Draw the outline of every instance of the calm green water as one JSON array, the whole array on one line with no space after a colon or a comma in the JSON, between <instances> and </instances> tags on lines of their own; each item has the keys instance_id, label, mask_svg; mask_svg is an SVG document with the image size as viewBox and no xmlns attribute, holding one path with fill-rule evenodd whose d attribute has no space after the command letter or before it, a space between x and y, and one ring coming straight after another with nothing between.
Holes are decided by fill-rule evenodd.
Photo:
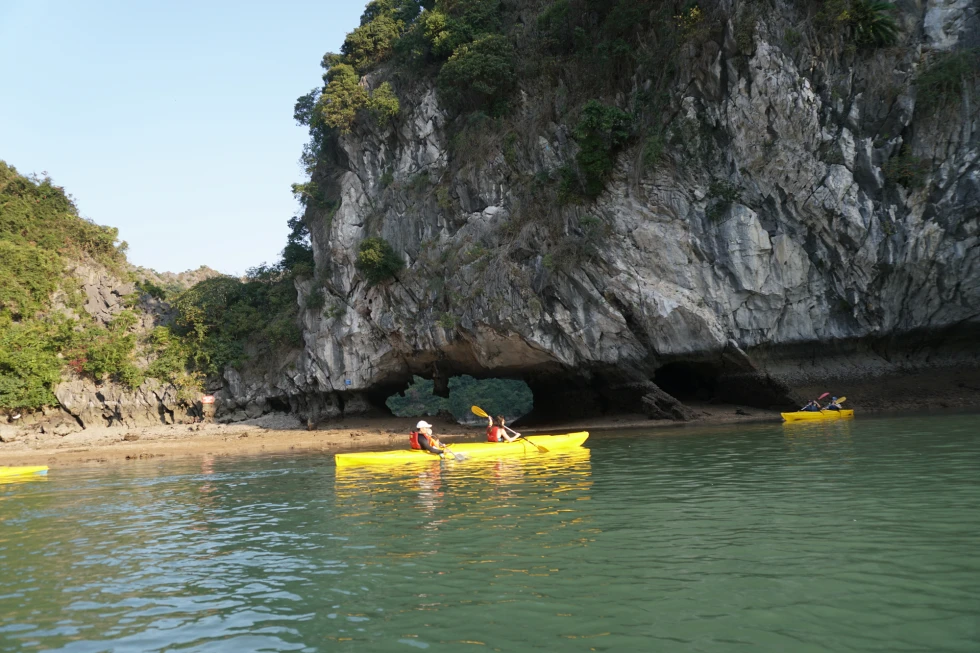
<instances>
[{"instance_id":1,"label":"calm green water","mask_svg":"<svg viewBox=\"0 0 980 653\"><path fill-rule=\"evenodd\" d=\"M861 419L842 423L597 434L579 456L446 463L371 474L337 471L330 456L153 461L51 473L49 480L0 486L0 651L459 651L951 651L980 651L980 416L931 418Z\"/></svg>"}]
</instances>

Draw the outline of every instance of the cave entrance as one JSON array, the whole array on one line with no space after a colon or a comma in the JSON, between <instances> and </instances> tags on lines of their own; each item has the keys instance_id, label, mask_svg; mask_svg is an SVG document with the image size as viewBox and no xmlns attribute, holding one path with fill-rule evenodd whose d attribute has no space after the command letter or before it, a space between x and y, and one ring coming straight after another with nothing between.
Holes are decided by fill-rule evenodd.
<instances>
[{"instance_id":1,"label":"cave entrance","mask_svg":"<svg viewBox=\"0 0 980 653\"><path fill-rule=\"evenodd\" d=\"M290 413L291 411L291 407L288 400L282 397L270 397L268 400L268 404L271 411L275 412Z\"/></svg>"},{"instance_id":2,"label":"cave entrance","mask_svg":"<svg viewBox=\"0 0 980 653\"><path fill-rule=\"evenodd\" d=\"M533 405L533 395L529 386L521 380L495 378L479 379L466 375L450 377L449 382L449 398L434 395L434 380L416 376L404 391L389 396L385 403L395 416L408 417L443 416L462 424L485 424L485 418L479 418L471 412L471 406L479 406L491 415L504 415L511 422L531 412Z\"/></svg>"},{"instance_id":3,"label":"cave entrance","mask_svg":"<svg viewBox=\"0 0 980 653\"><path fill-rule=\"evenodd\" d=\"M654 378L654 383L664 391L682 402L701 401L710 401L716 398L719 371L715 366L708 363L679 361L669 363L657 369Z\"/></svg>"},{"instance_id":4,"label":"cave entrance","mask_svg":"<svg viewBox=\"0 0 980 653\"><path fill-rule=\"evenodd\" d=\"M535 398L533 412L522 422L528 426L541 427L569 423L595 416L607 414L611 410L609 392L605 389L615 387L599 375L577 375L571 372L566 374L549 374L531 378L531 385Z\"/></svg>"}]
</instances>

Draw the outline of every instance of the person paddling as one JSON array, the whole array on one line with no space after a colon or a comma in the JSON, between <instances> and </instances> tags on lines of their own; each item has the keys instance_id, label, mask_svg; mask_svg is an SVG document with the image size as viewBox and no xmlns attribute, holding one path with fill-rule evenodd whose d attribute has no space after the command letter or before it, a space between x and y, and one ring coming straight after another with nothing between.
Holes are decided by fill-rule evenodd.
<instances>
[{"instance_id":1,"label":"person paddling","mask_svg":"<svg viewBox=\"0 0 980 653\"><path fill-rule=\"evenodd\" d=\"M435 455L444 456L445 448L432 433L432 425L423 420L418 422L416 430L410 433L410 445L413 450L424 450Z\"/></svg>"},{"instance_id":2,"label":"person paddling","mask_svg":"<svg viewBox=\"0 0 980 653\"><path fill-rule=\"evenodd\" d=\"M816 400L812 400L799 410L802 412L818 412L822 410L822 408Z\"/></svg>"},{"instance_id":3,"label":"person paddling","mask_svg":"<svg viewBox=\"0 0 980 653\"><path fill-rule=\"evenodd\" d=\"M498 415L496 418L488 416L487 440L490 442L513 442L518 436L511 436L507 434L505 426L506 420L502 415Z\"/></svg>"},{"instance_id":4,"label":"person paddling","mask_svg":"<svg viewBox=\"0 0 980 653\"><path fill-rule=\"evenodd\" d=\"M835 395L828 404L823 408L826 410L830 410L839 411L842 409L837 397Z\"/></svg>"},{"instance_id":5,"label":"person paddling","mask_svg":"<svg viewBox=\"0 0 980 653\"><path fill-rule=\"evenodd\" d=\"M819 412L824 409L820 405L819 401L831 395L829 393L825 392L818 397L814 400L809 401L805 406L801 408L799 412Z\"/></svg>"}]
</instances>

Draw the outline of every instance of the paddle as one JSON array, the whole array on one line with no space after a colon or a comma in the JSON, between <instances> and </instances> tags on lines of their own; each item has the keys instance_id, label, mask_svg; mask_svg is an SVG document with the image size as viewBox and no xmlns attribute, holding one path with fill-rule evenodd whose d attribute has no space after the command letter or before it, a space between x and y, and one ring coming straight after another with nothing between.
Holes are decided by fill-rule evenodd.
<instances>
[{"instance_id":1,"label":"paddle","mask_svg":"<svg viewBox=\"0 0 980 653\"><path fill-rule=\"evenodd\" d=\"M825 410L819 406L819 401L830 395L830 392L825 392L811 402L808 402L807 406L814 402L820 410ZM805 405L804 408L799 410L804 410L806 407Z\"/></svg>"},{"instance_id":2,"label":"paddle","mask_svg":"<svg viewBox=\"0 0 980 653\"><path fill-rule=\"evenodd\" d=\"M441 452L452 456L458 463L467 459L467 457L463 454L456 453L450 450L449 445L443 444L436 439L433 435L431 439L435 439L437 444L442 447ZM435 454L427 449L423 449L428 453L442 457L442 454ZM419 433L420 437L423 434Z\"/></svg>"},{"instance_id":3,"label":"paddle","mask_svg":"<svg viewBox=\"0 0 980 653\"><path fill-rule=\"evenodd\" d=\"M457 453L450 450L448 445L445 445L443 449L445 453L451 454L458 463L467 459L464 454Z\"/></svg>"},{"instance_id":4,"label":"paddle","mask_svg":"<svg viewBox=\"0 0 980 653\"><path fill-rule=\"evenodd\" d=\"M548 449L533 442L524 436L505 425L502 427L509 431L520 439L524 440L536 448L539 453L548 453ZM477 406L472 406L471 410L475 415L486 418L489 416L483 409Z\"/></svg>"},{"instance_id":5,"label":"paddle","mask_svg":"<svg viewBox=\"0 0 980 653\"><path fill-rule=\"evenodd\" d=\"M847 397L846 396L837 398L836 404L839 406L841 404L845 401L846 401ZM821 410L823 411L829 410L825 408Z\"/></svg>"}]
</instances>

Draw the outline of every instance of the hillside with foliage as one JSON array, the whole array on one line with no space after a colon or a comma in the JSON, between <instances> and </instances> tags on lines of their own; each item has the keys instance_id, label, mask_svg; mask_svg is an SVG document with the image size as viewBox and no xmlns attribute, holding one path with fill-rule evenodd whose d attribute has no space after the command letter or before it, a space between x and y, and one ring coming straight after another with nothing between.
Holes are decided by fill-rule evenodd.
<instances>
[{"instance_id":1,"label":"hillside with foliage","mask_svg":"<svg viewBox=\"0 0 980 653\"><path fill-rule=\"evenodd\" d=\"M52 391L67 368L99 380L116 380L131 386L140 385L144 376L134 363L136 315L129 309L119 314L111 325L101 326L81 308L83 300L77 281L67 270L73 261L90 261L117 275L124 275L126 243L118 243L118 232L114 228L99 226L81 218L70 196L48 178L22 175L0 160L0 410L33 409L58 403Z\"/></svg>"},{"instance_id":2,"label":"hillside with foliage","mask_svg":"<svg viewBox=\"0 0 980 653\"><path fill-rule=\"evenodd\" d=\"M188 368L203 378L220 376L226 366L239 367L259 356L302 345L302 335L297 320L297 296L293 281L295 272L280 265L251 268L244 278L216 277L199 283L187 290L167 297L175 312L174 320L157 333L171 346L167 353L180 350Z\"/></svg>"},{"instance_id":3,"label":"hillside with foliage","mask_svg":"<svg viewBox=\"0 0 980 653\"><path fill-rule=\"evenodd\" d=\"M58 405L54 389L67 374L136 389L148 378L175 385L187 401L229 365L240 366L259 355L301 344L293 276L312 271L312 254L302 222L291 220L292 232L280 262L250 270L244 279L216 276L206 269L189 275L211 276L187 289L170 274L166 286L152 281L161 275L132 268L125 259L126 244L118 242L118 231L81 218L70 196L47 177L25 176L0 160L0 410L19 411ZM126 298L126 306L105 325L86 312L79 279L71 271L79 262L101 269L118 279L135 283L137 291ZM148 330L140 327L149 306L156 306L156 326Z\"/></svg>"}]
</instances>

